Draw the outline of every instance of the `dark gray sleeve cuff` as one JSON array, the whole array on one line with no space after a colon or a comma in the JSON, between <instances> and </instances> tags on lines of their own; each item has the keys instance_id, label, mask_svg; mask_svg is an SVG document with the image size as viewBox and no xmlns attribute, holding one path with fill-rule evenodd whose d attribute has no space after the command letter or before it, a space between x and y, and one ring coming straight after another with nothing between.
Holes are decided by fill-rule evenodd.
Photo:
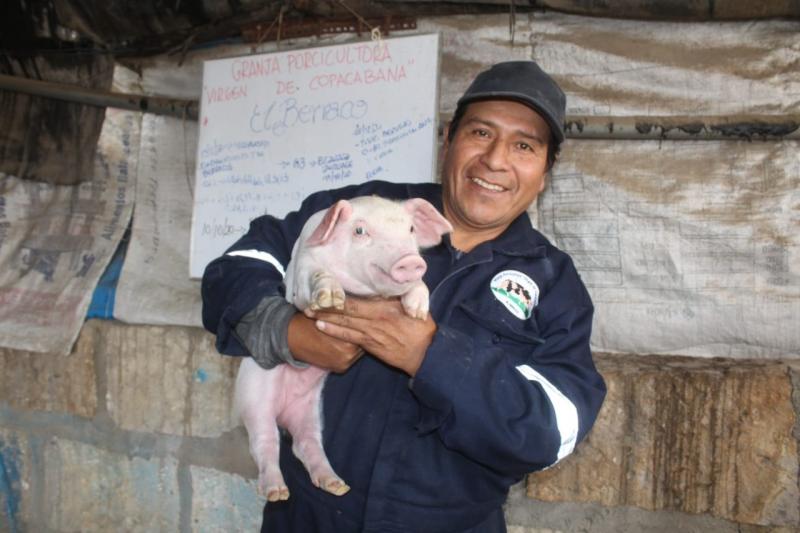
<instances>
[{"instance_id":1,"label":"dark gray sleeve cuff","mask_svg":"<svg viewBox=\"0 0 800 533\"><path fill-rule=\"evenodd\" d=\"M298 311L295 307L280 296L267 296L252 310L243 316L235 327L235 331L240 340L248 350L253 359L263 368L270 369L282 363L287 363L299 368L306 368L308 364L295 360L289 349L288 342L288 326L291 319Z\"/></svg>"}]
</instances>

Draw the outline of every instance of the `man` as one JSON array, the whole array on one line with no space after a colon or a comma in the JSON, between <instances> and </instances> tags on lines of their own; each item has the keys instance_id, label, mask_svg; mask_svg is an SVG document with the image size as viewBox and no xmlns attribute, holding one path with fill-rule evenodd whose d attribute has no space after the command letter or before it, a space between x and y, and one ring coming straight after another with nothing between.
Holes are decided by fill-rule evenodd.
<instances>
[{"instance_id":1,"label":"man","mask_svg":"<svg viewBox=\"0 0 800 533\"><path fill-rule=\"evenodd\" d=\"M605 394L605 386L592 361L589 346L593 306L570 258L553 246L531 226L526 210L541 192L564 137L565 96L557 84L532 61L500 63L478 75L459 102L443 146L442 185L374 182L311 195L297 211L280 220L267 216L254 220L248 233L206 269L203 281L204 325L217 335L217 348L223 353L252 356L265 368L284 361L299 366L310 363L337 372L328 378L323 395L324 445L334 469L352 488L340 498L313 487L303 466L293 456L289 446L282 446L282 467L291 495L288 501L267 503L263 532L505 532L502 507L509 487L530 472L550 466L569 454L592 426ZM429 266L424 279L431 292L431 310L427 320L410 319L396 300L348 298L344 312L318 312L310 319L283 301L282 274L304 221L313 213L343 198L373 193L392 198L422 197L435 204L455 228L440 245L422 252Z\"/></svg>"}]
</instances>

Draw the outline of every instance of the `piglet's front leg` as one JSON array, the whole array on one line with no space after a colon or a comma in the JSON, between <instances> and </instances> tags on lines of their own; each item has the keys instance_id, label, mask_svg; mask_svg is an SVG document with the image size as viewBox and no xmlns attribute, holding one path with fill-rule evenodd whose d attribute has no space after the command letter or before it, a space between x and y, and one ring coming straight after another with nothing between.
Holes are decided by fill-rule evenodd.
<instances>
[{"instance_id":1,"label":"piglet's front leg","mask_svg":"<svg viewBox=\"0 0 800 533\"><path fill-rule=\"evenodd\" d=\"M409 316L423 320L426 318L429 310L429 291L426 285L420 281L401 297L401 302L405 311Z\"/></svg>"},{"instance_id":2,"label":"piglet's front leg","mask_svg":"<svg viewBox=\"0 0 800 533\"><path fill-rule=\"evenodd\" d=\"M319 270L312 273L310 278L311 288L311 299L309 303L310 310L318 310L332 307L340 310L344 308L345 296L345 292L338 280L331 274L323 270Z\"/></svg>"}]
</instances>

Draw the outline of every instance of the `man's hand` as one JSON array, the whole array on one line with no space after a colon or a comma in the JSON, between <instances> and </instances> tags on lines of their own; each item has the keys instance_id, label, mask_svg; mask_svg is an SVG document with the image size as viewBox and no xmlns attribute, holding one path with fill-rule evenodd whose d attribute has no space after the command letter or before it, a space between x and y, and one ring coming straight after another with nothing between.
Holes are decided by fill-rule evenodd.
<instances>
[{"instance_id":1,"label":"man's hand","mask_svg":"<svg viewBox=\"0 0 800 533\"><path fill-rule=\"evenodd\" d=\"M289 348L296 359L333 372L340 373L345 372L364 354L364 350L358 345L322 333L315 325L315 321L305 316L301 313L296 313L289 323L288 330L288 340Z\"/></svg>"},{"instance_id":2,"label":"man's hand","mask_svg":"<svg viewBox=\"0 0 800 533\"><path fill-rule=\"evenodd\" d=\"M424 320L413 318L407 315L398 299L367 299L348 296L343 311L325 310L306 314L317 319L316 326L319 330L341 341L358 345L382 361L405 372L413 377L421 364L437 330L436 324L428 315Z\"/></svg>"}]
</instances>

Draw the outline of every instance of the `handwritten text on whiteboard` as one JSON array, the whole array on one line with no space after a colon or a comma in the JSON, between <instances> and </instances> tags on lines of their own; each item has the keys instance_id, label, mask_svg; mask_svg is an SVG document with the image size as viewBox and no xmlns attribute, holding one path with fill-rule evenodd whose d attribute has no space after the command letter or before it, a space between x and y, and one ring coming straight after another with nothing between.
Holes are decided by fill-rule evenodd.
<instances>
[{"instance_id":1,"label":"handwritten text on whiteboard","mask_svg":"<svg viewBox=\"0 0 800 533\"><path fill-rule=\"evenodd\" d=\"M247 230L251 219L266 214L281 217L295 208L311 192L377 179L410 182L430 181L434 178L437 98L438 35L415 36L208 61L204 65L192 232L191 277L199 277L206 264L220 254Z\"/></svg>"}]
</instances>

